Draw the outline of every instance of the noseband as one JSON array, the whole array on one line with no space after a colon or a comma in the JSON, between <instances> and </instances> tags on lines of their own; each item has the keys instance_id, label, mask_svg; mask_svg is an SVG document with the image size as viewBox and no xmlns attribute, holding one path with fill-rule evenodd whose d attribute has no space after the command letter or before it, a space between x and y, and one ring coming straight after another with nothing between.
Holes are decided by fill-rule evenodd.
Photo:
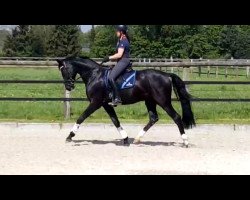
<instances>
[{"instance_id":1,"label":"noseband","mask_svg":"<svg viewBox=\"0 0 250 200\"><path fill-rule=\"evenodd\" d=\"M67 81L64 82L66 83L70 83L68 84L73 85L75 81L76 80L72 78L72 74L69 72L67 67L66 66L65 62L64 61L62 67L61 65L59 69L60 71L64 68L65 68L68 74L68 78L69 77Z\"/></svg>"}]
</instances>

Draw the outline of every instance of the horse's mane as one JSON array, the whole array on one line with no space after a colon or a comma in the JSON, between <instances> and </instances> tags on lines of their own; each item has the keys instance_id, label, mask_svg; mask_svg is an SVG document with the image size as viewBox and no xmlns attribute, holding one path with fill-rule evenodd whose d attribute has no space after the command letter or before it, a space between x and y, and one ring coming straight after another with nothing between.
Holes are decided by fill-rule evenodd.
<instances>
[{"instance_id":1,"label":"horse's mane","mask_svg":"<svg viewBox=\"0 0 250 200\"><path fill-rule=\"evenodd\" d=\"M101 65L97 63L97 62L92 59L88 57L81 56L77 57L71 56L66 58L65 57L65 61L76 61L84 63L85 65L92 66L94 65L96 67L101 67Z\"/></svg>"}]
</instances>

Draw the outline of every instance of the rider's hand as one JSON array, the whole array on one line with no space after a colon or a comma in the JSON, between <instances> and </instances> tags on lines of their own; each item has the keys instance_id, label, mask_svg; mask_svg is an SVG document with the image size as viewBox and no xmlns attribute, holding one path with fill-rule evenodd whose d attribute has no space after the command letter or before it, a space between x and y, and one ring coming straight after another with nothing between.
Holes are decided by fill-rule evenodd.
<instances>
[{"instance_id":1,"label":"rider's hand","mask_svg":"<svg viewBox=\"0 0 250 200\"><path fill-rule=\"evenodd\" d=\"M102 62L104 63L110 61L109 56L107 56L103 58Z\"/></svg>"}]
</instances>

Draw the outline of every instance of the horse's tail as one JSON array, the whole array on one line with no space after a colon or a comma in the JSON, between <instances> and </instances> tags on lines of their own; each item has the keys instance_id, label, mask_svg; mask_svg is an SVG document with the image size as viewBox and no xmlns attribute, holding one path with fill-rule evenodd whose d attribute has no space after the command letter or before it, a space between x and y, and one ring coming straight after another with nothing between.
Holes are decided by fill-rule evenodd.
<instances>
[{"instance_id":1,"label":"horse's tail","mask_svg":"<svg viewBox=\"0 0 250 200\"><path fill-rule=\"evenodd\" d=\"M182 121L185 129L192 128L194 125L195 127L195 121L191 106L191 101L190 103L191 96L186 89L185 83L176 75L175 74L171 74L170 77L172 78L173 88L178 100L180 100L182 108Z\"/></svg>"}]
</instances>

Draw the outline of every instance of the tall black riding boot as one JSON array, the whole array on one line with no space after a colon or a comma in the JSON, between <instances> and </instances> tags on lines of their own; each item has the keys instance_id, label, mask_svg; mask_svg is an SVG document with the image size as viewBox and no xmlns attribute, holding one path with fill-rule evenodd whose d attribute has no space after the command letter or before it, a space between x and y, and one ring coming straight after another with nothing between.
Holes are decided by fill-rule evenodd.
<instances>
[{"instance_id":1,"label":"tall black riding boot","mask_svg":"<svg viewBox=\"0 0 250 200\"><path fill-rule=\"evenodd\" d=\"M113 92L113 97L112 102L108 103L110 104L108 105L115 106L122 104L121 98L120 98L118 89L114 80L110 80L110 84L112 88Z\"/></svg>"}]
</instances>

